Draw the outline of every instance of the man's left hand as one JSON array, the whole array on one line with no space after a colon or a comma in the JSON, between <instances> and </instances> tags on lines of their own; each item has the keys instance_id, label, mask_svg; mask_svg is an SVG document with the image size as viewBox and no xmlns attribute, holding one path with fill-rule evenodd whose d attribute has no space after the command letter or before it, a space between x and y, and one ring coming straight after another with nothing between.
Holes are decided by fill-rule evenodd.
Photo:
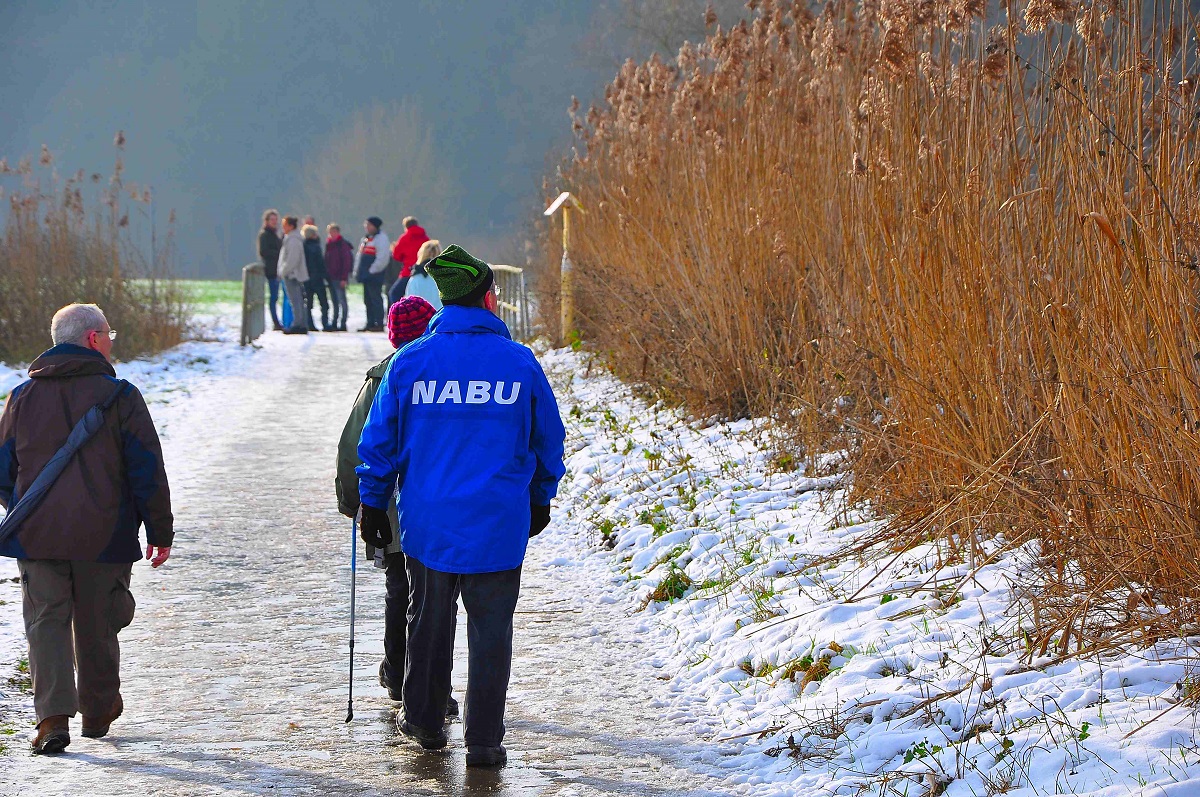
<instances>
[{"instance_id":1,"label":"man's left hand","mask_svg":"<svg viewBox=\"0 0 1200 797\"><path fill-rule=\"evenodd\" d=\"M157 547L147 544L145 555L153 568L157 568L164 564L170 556L171 546L159 546Z\"/></svg>"}]
</instances>

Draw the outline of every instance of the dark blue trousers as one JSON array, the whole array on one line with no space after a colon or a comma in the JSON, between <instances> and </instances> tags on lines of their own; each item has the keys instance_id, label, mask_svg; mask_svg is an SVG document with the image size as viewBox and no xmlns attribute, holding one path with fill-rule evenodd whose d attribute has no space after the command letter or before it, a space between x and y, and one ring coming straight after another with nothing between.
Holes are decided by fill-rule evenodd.
<instances>
[{"instance_id":1,"label":"dark blue trousers","mask_svg":"<svg viewBox=\"0 0 1200 797\"><path fill-rule=\"evenodd\" d=\"M503 719L512 658L513 615L519 594L521 568L487 574L455 574L431 570L409 555L406 561L410 592L406 668L403 689L405 717L411 724L433 733L443 727L447 697L450 693L457 601L460 595L467 614L468 655L468 678L463 738L467 747L495 747L501 744L505 730Z\"/></svg>"}]
</instances>

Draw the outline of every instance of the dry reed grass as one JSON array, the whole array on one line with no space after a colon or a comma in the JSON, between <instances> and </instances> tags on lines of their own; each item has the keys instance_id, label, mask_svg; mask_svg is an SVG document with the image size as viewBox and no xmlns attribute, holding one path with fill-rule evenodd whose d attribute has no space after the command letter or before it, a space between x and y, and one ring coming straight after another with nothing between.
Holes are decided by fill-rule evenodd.
<instances>
[{"instance_id":1,"label":"dry reed grass","mask_svg":"<svg viewBox=\"0 0 1200 797\"><path fill-rule=\"evenodd\" d=\"M128 358L178 345L185 333L189 314L185 295L168 276L173 255L172 236L169 230L161 247L154 238L149 255L138 250L127 235L130 208L151 202L149 189L128 185L122 179L123 136L118 133L115 143L118 153L113 174L106 180L99 174L86 175L81 171L64 181L58 178L50 151L44 146L36 167L28 157L14 167L0 160L0 175L20 184L7 198L9 204L0 256L0 360L12 363L27 362L50 346L49 323L55 310L74 301L99 304L119 334L116 355Z\"/></svg>"},{"instance_id":2,"label":"dry reed grass","mask_svg":"<svg viewBox=\"0 0 1200 797\"><path fill-rule=\"evenodd\" d=\"M1200 221L1196 22L1182 3L1042 0L987 9L981 0L835 0L819 7L763 0L753 21L683 48L675 62L626 63L599 106L577 119L578 153L561 174L590 212L573 231L581 332L620 374L700 411L730 415L771 414L787 421L795 445L809 455L842 444L854 450L855 496L895 519L880 544L903 547L934 538L953 556L977 562L983 537L1040 542L1045 569L1031 635L1038 653L1077 651L1116 629L1147 639L1196 625L1200 579Z\"/></svg>"}]
</instances>

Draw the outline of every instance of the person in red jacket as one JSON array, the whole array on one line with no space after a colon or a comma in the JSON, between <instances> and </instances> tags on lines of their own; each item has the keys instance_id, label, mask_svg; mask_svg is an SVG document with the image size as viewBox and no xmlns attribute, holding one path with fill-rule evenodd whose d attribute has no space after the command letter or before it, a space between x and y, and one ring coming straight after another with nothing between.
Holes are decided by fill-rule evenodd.
<instances>
[{"instance_id":1,"label":"person in red jacket","mask_svg":"<svg viewBox=\"0 0 1200 797\"><path fill-rule=\"evenodd\" d=\"M327 237L324 255L329 284L331 289L333 310L332 330L346 332L347 328L348 303L346 289L354 267L354 250L352 245L342 237L339 225L331 224L327 226Z\"/></svg>"},{"instance_id":2,"label":"person in red jacket","mask_svg":"<svg viewBox=\"0 0 1200 797\"><path fill-rule=\"evenodd\" d=\"M403 219L404 232L397 240L392 250L392 259L401 265L401 271L398 278L388 290L389 306L404 295L404 287L411 275L413 267L417 262L417 255L421 245L430 239L426 232L419 224L416 218L410 216Z\"/></svg>"}]
</instances>

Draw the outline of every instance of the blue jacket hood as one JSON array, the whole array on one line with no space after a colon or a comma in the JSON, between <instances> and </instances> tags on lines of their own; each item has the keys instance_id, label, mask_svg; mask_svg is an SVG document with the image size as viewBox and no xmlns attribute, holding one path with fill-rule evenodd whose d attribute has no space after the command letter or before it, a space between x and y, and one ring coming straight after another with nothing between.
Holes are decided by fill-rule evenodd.
<instances>
[{"instance_id":1,"label":"blue jacket hood","mask_svg":"<svg viewBox=\"0 0 1200 797\"><path fill-rule=\"evenodd\" d=\"M511 341L511 334L503 320L485 308L454 305L446 305L430 319L426 334L447 333L492 333L500 335Z\"/></svg>"}]
</instances>

